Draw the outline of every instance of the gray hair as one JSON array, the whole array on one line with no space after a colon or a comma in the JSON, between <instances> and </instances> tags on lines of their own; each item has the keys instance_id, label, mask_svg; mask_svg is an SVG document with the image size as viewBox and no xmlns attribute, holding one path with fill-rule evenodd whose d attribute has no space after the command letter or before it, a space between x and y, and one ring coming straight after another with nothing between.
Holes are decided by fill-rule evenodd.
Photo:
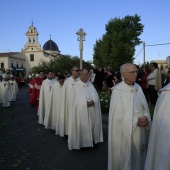
<instances>
[{"instance_id":1,"label":"gray hair","mask_svg":"<svg viewBox=\"0 0 170 170\"><path fill-rule=\"evenodd\" d=\"M84 71L88 71L89 70L85 68L80 70L80 75L83 74Z\"/></svg>"},{"instance_id":2,"label":"gray hair","mask_svg":"<svg viewBox=\"0 0 170 170\"><path fill-rule=\"evenodd\" d=\"M125 72L126 68L125 69L126 65L125 67L126 64L124 64L120 66L120 70L121 74L123 72Z\"/></svg>"},{"instance_id":3,"label":"gray hair","mask_svg":"<svg viewBox=\"0 0 170 170\"><path fill-rule=\"evenodd\" d=\"M126 63L120 66L120 71L121 73L126 71L128 65L135 65L131 63Z\"/></svg>"}]
</instances>

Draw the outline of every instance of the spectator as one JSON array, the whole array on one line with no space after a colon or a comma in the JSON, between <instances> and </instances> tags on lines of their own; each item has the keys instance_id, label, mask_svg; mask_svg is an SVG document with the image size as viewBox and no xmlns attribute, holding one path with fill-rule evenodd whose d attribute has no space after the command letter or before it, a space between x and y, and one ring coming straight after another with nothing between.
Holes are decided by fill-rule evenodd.
<instances>
[{"instance_id":1,"label":"spectator","mask_svg":"<svg viewBox=\"0 0 170 170\"><path fill-rule=\"evenodd\" d=\"M114 78L114 73L112 69L108 69L108 73L106 78L105 81L104 81L109 89L112 87L113 87L113 82L112 81Z\"/></svg>"},{"instance_id":2,"label":"spectator","mask_svg":"<svg viewBox=\"0 0 170 170\"><path fill-rule=\"evenodd\" d=\"M90 69L90 70L89 74L90 72L89 79L92 83L94 86L94 82L96 74L95 74L93 69Z\"/></svg>"},{"instance_id":3,"label":"spectator","mask_svg":"<svg viewBox=\"0 0 170 170\"><path fill-rule=\"evenodd\" d=\"M157 92L161 89L162 85L161 74L159 70L158 69L158 64L154 62L155 63L151 63L151 68L152 72L148 75L147 79L149 87L149 95L150 101L153 106L155 106L158 96Z\"/></svg>"},{"instance_id":4,"label":"spectator","mask_svg":"<svg viewBox=\"0 0 170 170\"><path fill-rule=\"evenodd\" d=\"M101 91L102 90L103 80L104 74L104 70L100 68L98 69L97 67L95 71L94 69L94 73L96 74L94 82L94 87L95 85L96 90Z\"/></svg>"},{"instance_id":5,"label":"spectator","mask_svg":"<svg viewBox=\"0 0 170 170\"><path fill-rule=\"evenodd\" d=\"M112 80L113 84L113 86L114 86L121 82L122 81L120 72L118 72L114 75L114 79Z\"/></svg>"},{"instance_id":6,"label":"spectator","mask_svg":"<svg viewBox=\"0 0 170 170\"><path fill-rule=\"evenodd\" d=\"M149 90L148 85L147 78L149 74L149 67L148 66L144 66L143 70L143 74L141 80L141 87L145 96L145 97L147 101L148 103L149 101Z\"/></svg>"}]
</instances>

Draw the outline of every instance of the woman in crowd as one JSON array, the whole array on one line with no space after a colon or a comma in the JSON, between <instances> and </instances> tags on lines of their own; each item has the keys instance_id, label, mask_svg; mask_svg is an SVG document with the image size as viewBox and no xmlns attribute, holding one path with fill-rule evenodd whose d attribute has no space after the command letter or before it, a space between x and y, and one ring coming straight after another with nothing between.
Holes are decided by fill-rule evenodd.
<instances>
[{"instance_id":1,"label":"woman in crowd","mask_svg":"<svg viewBox=\"0 0 170 170\"><path fill-rule=\"evenodd\" d=\"M114 86L121 82L122 81L120 72L118 72L114 75L114 79L112 80L113 84L113 86Z\"/></svg>"},{"instance_id":2,"label":"woman in crowd","mask_svg":"<svg viewBox=\"0 0 170 170\"><path fill-rule=\"evenodd\" d=\"M108 89L109 92L111 90L109 89L113 87L113 82L112 81L114 78L114 74L113 70L109 68L108 71L107 77L106 77L104 82L102 83L105 83Z\"/></svg>"},{"instance_id":3,"label":"woman in crowd","mask_svg":"<svg viewBox=\"0 0 170 170\"><path fill-rule=\"evenodd\" d=\"M149 67L148 66L144 66L143 70L143 74L141 80L141 87L145 96L145 97L147 101L148 103L149 101L149 91L148 87L147 78L149 74Z\"/></svg>"}]
</instances>

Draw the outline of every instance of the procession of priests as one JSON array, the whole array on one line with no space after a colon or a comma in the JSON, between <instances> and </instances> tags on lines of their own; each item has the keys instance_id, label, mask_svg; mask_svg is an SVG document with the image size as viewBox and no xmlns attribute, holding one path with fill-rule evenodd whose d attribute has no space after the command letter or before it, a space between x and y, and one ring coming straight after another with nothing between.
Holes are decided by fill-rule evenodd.
<instances>
[{"instance_id":1,"label":"procession of priests","mask_svg":"<svg viewBox=\"0 0 170 170\"><path fill-rule=\"evenodd\" d=\"M96 90L93 85L89 80L89 73L87 69L78 70L80 69L75 66L71 70L71 76L67 78L63 75L59 75L56 79L53 75L53 71L48 71L46 74L46 79L42 83L40 90L39 99L39 103L37 115L38 115L38 123L44 125L48 129L53 129L56 135L60 135L61 137L68 136L68 146L69 150L75 149L79 150L83 147L93 147L98 143L103 141L102 121L100 104L98 95Z\"/></svg>"},{"instance_id":2,"label":"procession of priests","mask_svg":"<svg viewBox=\"0 0 170 170\"><path fill-rule=\"evenodd\" d=\"M170 165L169 161L170 153L170 134L169 129L170 125L169 121L169 117L170 84L167 85L158 91L158 99L156 105L152 123L147 101L140 85L136 81L138 73L138 70L134 64L127 63L120 66L120 72L122 81L115 85L111 89L111 97L109 111L108 136L108 170L170 170ZM104 141L103 138L102 117L99 97L98 96L98 92L90 79L89 70L85 69L86 68L79 70L79 67L75 66L71 68L71 75L67 77L61 74L56 77L52 71L48 71L46 74L46 78L41 77L41 83L36 84L36 80L30 81L29 88L32 88L33 92L31 90L30 94L33 98L37 106L38 123L43 125L47 129L51 129L55 131L55 134L62 137L67 136L68 150L78 150L84 147L93 147L97 144ZM38 96L36 96L36 89L40 90Z\"/></svg>"},{"instance_id":3,"label":"procession of priests","mask_svg":"<svg viewBox=\"0 0 170 170\"><path fill-rule=\"evenodd\" d=\"M14 78L14 76L12 75L3 74L2 77L2 81L0 83L0 106L4 108L9 108L11 104L11 102L15 102L16 101L16 97L18 92L18 85Z\"/></svg>"}]
</instances>

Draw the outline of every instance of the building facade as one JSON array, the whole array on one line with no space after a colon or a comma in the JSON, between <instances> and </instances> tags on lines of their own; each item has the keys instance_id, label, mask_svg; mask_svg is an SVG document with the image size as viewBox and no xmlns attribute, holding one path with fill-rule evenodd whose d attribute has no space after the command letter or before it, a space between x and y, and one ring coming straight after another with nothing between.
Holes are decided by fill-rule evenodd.
<instances>
[{"instance_id":1,"label":"building facade","mask_svg":"<svg viewBox=\"0 0 170 170\"><path fill-rule=\"evenodd\" d=\"M20 70L21 72L21 69L24 74L25 72L25 55L19 52L8 52L6 53L0 53L0 74L2 74L4 69L11 73L12 74L18 70Z\"/></svg>"},{"instance_id":2,"label":"building facade","mask_svg":"<svg viewBox=\"0 0 170 170\"><path fill-rule=\"evenodd\" d=\"M154 60L149 63L151 63L156 62L158 65L159 69L165 72L166 73L167 73L169 69L168 66L167 61L165 60Z\"/></svg>"},{"instance_id":3,"label":"building facade","mask_svg":"<svg viewBox=\"0 0 170 170\"><path fill-rule=\"evenodd\" d=\"M44 45L42 49L41 50L41 46L38 40L38 36L39 34L36 28L32 24L28 29L27 33L26 31L27 40L26 45L25 43L24 49L20 52L25 55L25 65L27 77L30 72L31 72L31 68L38 65L38 64L41 60L46 61L50 61L53 57L57 57L61 54L60 53L59 49L56 43L52 40L51 39L47 41Z\"/></svg>"},{"instance_id":4,"label":"building facade","mask_svg":"<svg viewBox=\"0 0 170 170\"><path fill-rule=\"evenodd\" d=\"M58 47L56 43L50 38L43 46L43 48L41 48L41 45L38 40L38 36L39 34L36 28L32 24L28 29L28 30L26 33L27 40L26 43L21 51L22 52L16 52L0 53L0 71L1 73L3 69L8 70L10 70L10 74L15 74L15 71L20 69L20 71L23 69L25 77L26 77L30 74L32 67L37 66L40 62L41 61L49 61L53 59L55 56L55 58L59 56L60 54L59 48Z\"/></svg>"}]
</instances>

